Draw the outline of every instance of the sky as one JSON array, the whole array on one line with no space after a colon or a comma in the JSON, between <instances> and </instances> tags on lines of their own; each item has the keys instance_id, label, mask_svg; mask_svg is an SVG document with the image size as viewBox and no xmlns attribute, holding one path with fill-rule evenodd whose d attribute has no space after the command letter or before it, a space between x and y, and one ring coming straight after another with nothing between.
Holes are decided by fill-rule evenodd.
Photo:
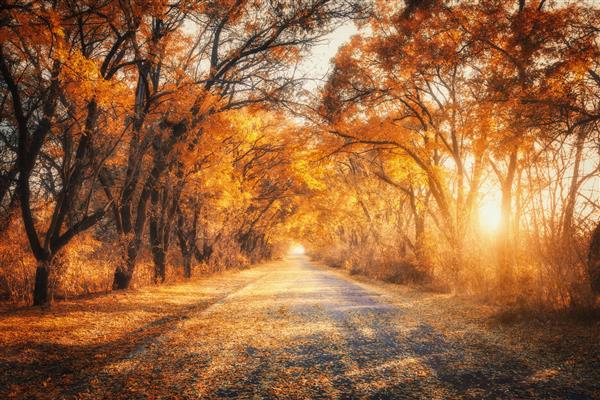
<instances>
[{"instance_id":1,"label":"sky","mask_svg":"<svg viewBox=\"0 0 600 400\"><path fill-rule=\"evenodd\" d=\"M329 34L325 36L320 44L313 46L310 54L303 58L300 63L297 70L297 75L313 79L315 80L305 82L305 88L308 90L314 90L323 85L326 78L331 68L330 60L336 55L339 48L350 40L351 37L358 32L357 28L352 21L348 21ZM184 27L184 32L191 34L198 29L194 22L188 21Z\"/></svg>"},{"instance_id":2,"label":"sky","mask_svg":"<svg viewBox=\"0 0 600 400\"><path fill-rule=\"evenodd\" d=\"M313 90L322 85L324 80L331 69L330 61L336 54L340 47L350 40L353 35L358 32L353 22L349 22L342 25L325 37L322 43L313 47L311 54L304 58L299 65L299 73L315 79L317 81L307 82L305 88L308 90Z\"/></svg>"}]
</instances>

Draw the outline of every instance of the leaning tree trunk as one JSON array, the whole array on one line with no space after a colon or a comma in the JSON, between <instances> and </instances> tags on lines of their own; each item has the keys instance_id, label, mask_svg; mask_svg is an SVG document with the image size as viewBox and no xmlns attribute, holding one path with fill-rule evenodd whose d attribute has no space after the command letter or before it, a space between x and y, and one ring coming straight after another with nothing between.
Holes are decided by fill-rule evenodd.
<instances>
[{"instance_id":1,"label":"leaning tree trunk","mask_svg":"<svg viewBox=\"0 0 600 400\"><path fill-rule=\"evenodd\" d=\"M594 231L592 235L589 248L588 261L588 271L591 285L592 289L595 294L600 294L600 221Z\"/></svg>"}]
</instances>

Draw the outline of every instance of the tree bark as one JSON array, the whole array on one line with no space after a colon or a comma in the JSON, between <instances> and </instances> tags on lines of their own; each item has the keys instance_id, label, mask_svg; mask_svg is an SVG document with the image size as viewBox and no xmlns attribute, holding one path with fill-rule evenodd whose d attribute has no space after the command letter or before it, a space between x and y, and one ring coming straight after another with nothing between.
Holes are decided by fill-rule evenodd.
<instances>
[{"instance_id":1,"label":"tree bark","mask_svg":"<svg viewBox=\"0 0 600 400\"><path fill-rule=\"evenodd\" d=\"M192 255L191 253L187 253L183 254L183 267L184 277L187 279L191 278L192 273L191 269Z\"/></svg>"},{"instance_id":2,"label":"tree bark","mask_svg":"<svg viewBox=\"0 0 600 400\"><path fill-rule=\"evenodd\" d=\"M123 258L123 262L119 265L117 267L114 274L113 286L113 290L124 290L129 288L131 283L135 267L137 256L141 243L141 238L134 238L127 243L127 251Z\"/></svg>"},{"instance_id":3,"label":"tree bark","mask_svg":"<svg viewBox=\"0 0 600 400\"><path fill-rule=\"evenodd\" d=\"M515 150L510 156L507 173L502 183L501 218L500 228L498 234L498 284L501 291L509 290L512 286L513 282L513 249L511 241L511 226L512 204L513 197L512 190L517 167L517 151Z\"/></svg>"},{"instance_id":4,"label":"tree bark","mask_svg":"<svg viewBox=\"0 0 600 400\"><path fill-rule=\"evenodd\" d=\"M587 135L585 129L580 129L578 133L575 148L576 152L572 175L569 190L567 202L565 209L562 227L562 236L564 241L567 242L570 240L573 230L573 222L574 210L578 193L579 185L579 174L585 141Z\"/></svg>"},{"instance_id":5,"label":"tree bark","mask_svg":"<svg viewBox=\"0 0 600 400\"><path fill-rule=\"evenodd\" d=\"M155 244L153 243L151 248L153 257L154 267L154 283L156 284L163 283L166 278L166 252L159 240L159 243Z\"/></svg>"},{"instance_id":6,"label":"tree bark","mask_svg":"<svg viewBox=\"0 0 600 400\"><path fill-rule=\"evenodd\" d=\"M600 294L600 221L596 227L592 235L589 248L588 259L588 271L590 279L591 286L593 293L597 295Z\"/></svg>"},{"instance_id":7,"label":"tree bark","mask_svg":"<svg viewBox=\"0 0 600 400\"><path fill-rule=\"evenodd\" d=\"M49 262L41 262L36 269L35 280L35 284L33 294L33 306L42 306L50 304L49 287Z\"/></svg>"},{"instance_id":8,"label":"tree bark","mask_svg":"<svg viewBox=\"0 0 600 400\"><path fill-rule=\"evenodd\" d=\"M4 199L7 195L12 184L16 182L15 179L17 173L17 169L16 164L11 167L9 171L5 174L0 175L0 206L5 202Z\"/></svg>"},{"instance_id":9,"label":"tree bark","mask_svg":"<svg viewBox=\"0 0 600 400\"><path fill-rule=\"evenodd\" d=\"M129 288L132 278L132 273L127 266L119 266L115 271L114 275L113 286L113 290L124 290Z\"/></svg>"}]
</instances>

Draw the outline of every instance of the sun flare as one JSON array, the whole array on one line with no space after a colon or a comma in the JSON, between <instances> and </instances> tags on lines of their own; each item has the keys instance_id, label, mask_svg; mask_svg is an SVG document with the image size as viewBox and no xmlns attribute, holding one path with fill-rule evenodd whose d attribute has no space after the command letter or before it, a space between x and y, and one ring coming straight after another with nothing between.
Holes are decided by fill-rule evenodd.
<instances>
[{"instance_id":1,"label":"sun flare","mask_svg":"<svg viewBox=\"0 0 600 400\"><path fill-rule=\"evenodd\" d=\"M305 249L303 245L299 244L295 244L290 247L289 252L290 255L304 255L305 253Z\"/></svg>"},{"instance_id":2,"label":"sun flare","mask_svg":"<svg viewBox=\"0 0 600 400\"><path fill-rule=\"evenodd\" d=\"M480 204L479 209L479 223L481 228L488 231L497 231L500 225L501 221L501 209L498 203L493 201L485 201Z\"/></svg>"}]
</instances>

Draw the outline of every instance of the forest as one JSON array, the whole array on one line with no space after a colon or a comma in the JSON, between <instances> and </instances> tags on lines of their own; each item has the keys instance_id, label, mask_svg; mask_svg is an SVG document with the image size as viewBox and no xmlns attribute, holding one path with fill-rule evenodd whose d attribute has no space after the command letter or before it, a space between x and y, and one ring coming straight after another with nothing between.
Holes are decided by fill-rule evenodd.
<instances>
[{"instance_id":1,"label":"forest","mask_svg":"<svg viewBox=\"0 0 600 400\"><path fill-rule=\"evenodd\" d=\"M35 1L11 0L0 5L0 232L0 294L8 303L42 305L61 299L177 281L279 257L294 243L302 244L310 255L330 265L391 282L418 284L513 304L559 309L591 306L600 287L600 9L591 1L388 1L133 0ZM330 61L329 74L317 82L298 67L338 27L354 23L356 30Z\"/></svg>"},{"instance_id":2,"label":"forest","mask_svg":"<svg viewBox=\"0 0 600 400\"><path fill-rule=\"evenodd\" d=\"M600 384L600 3L596 0L0 0L0 399L397 399L599 399Z\"/></svg>"}]
</instances>

